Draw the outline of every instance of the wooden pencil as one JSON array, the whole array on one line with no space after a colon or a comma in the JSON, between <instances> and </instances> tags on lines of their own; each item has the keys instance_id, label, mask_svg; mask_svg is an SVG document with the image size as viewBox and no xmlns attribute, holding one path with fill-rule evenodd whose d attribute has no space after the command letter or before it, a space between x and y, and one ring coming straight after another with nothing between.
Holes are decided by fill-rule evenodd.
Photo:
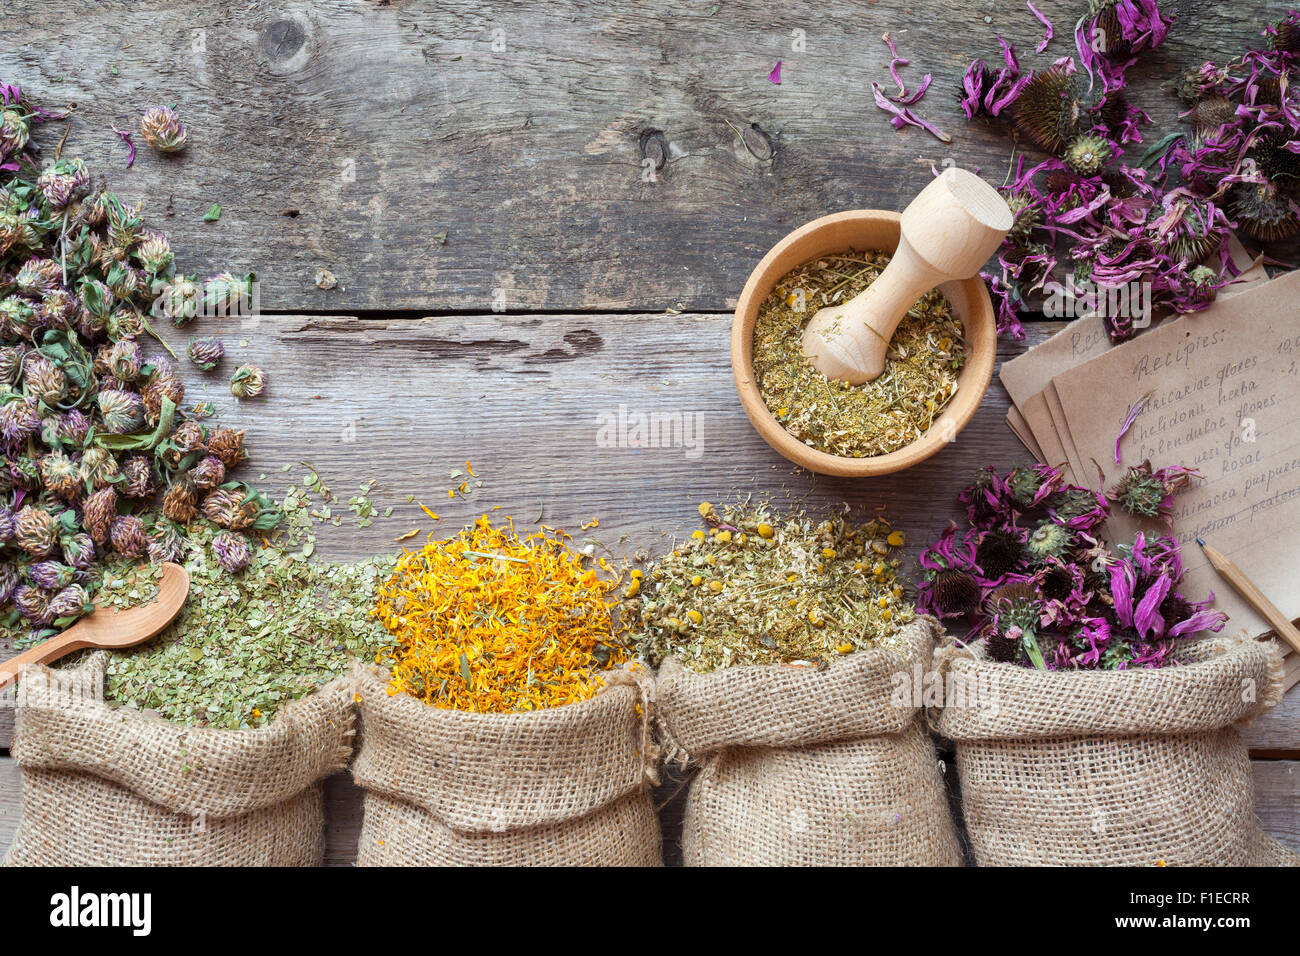
<instances>
[{"instance_id":1,"label":"wooden pencil","mask_svg":"<svg viewBox=\"0 0 1300 956\"><path fill-rule=\"evenodd\" d=\"M1197 542L1214 568L1268 623L1273 629L1296 653L1300 655L1300 632L1292 623L1246 576L1235 564L1198 536Z\"/></svg>"}]
</instances>

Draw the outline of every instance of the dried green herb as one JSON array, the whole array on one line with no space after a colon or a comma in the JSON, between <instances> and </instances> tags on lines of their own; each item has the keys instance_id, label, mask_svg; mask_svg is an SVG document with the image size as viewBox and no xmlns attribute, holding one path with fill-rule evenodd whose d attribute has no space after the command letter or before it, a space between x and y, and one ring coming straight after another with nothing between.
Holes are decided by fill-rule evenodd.
<instances>
[{"instance_id":1,"label":"dried green herb","mask_svg":"<svg viewBox=\"0 0 1300 956\"><path fill-rule=\"evenodd\" d=\"M811 447L837 456L861 458L887 454L912 443L928 430L958 389L958 373L968 356L961 323L942 294L935 290L922 297L903 319L892 338L884 372L873 381L859 385L830 380L808 362L802 347L803 328L819 308L847 301L866 289L887 265L890 257L879 252L855 253L825 256L798 267L782 278L760 306L753 337L753 355L756 378L765 404L790 433Z\"/></svg>"},{"instance_id":2,"label":"dried green herb","mask_svg":"<svg viewBox=\"0 0 1300 956\"><path fill-rule=\"evenodd\" d=\"M699 507L709 530L698 530L644 574L634 571L625 593L624 613L630 617L639 654L654 666L674 654L689 668L703 673L734 665L794 663L822 665L837 657L872 647L890 646L902 625L913 619L913 607L897 577L903 536L879 518L857 525L841 517L818 520L801 511L776 515L765 505L735 504L720 511L707 502Z\"/></svg>"},{"instance_id":3,"label":"dried green herb","mask_svg":"<svg viewBox=\"0 0 1300 956\"><path fill-rule=\"evenodd\" d=\"M191 597L174 623L160 636L137 648L113 653L107 671L106 700L151 711L177 723L233 729L261 726L274 717L279 707L346 673L355 659L374 660L390 637L382 624L369 616L380 585L393 573L394 559L386 556L343 565L309 561L315 542L316 513L309 490L290 486L284 497L285 533L254 551L243 571L233 575L222 569L221 529L192 525L182 561L191 574ZM147 601L148 589L138 582L128 591Z\"/></svg>"}]
</instances>

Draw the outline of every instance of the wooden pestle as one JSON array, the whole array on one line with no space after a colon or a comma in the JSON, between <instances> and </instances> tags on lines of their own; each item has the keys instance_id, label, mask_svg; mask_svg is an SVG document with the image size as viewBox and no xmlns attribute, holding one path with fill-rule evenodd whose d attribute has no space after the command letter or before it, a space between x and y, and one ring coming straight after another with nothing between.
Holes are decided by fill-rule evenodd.
<instances>
[{"instance_id":1,"label":"wooden pestle","mask_svg":"<svg viewBox=\"0 0 1300 956\"><path fill-rule=\"evenodd\" d=\"M922 190L901 214L901 232L898 246L886 268L871 286L849 301L819 309L809 321L802 338L803 349L813 366L830 378L858 385L876 378L883 371L890 338L905 315L923 294L949 280L971 278L995 251L1013 224L1013 214L999 193L973 173L951 166Z\"/></svg>"}]
</instances>

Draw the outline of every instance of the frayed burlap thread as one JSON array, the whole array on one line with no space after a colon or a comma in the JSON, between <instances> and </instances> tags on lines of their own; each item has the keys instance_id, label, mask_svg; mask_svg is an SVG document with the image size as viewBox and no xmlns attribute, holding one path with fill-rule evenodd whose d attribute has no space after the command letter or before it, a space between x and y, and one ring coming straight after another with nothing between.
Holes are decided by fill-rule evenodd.
<instances>
[{"instance_id":1,"label":"frayed burlap thread","mask_svg":"<svg viewBox=\"0 0 1300 956\"><path fill-rule=\"evenodd\" d=\"M1256 820L1249 753L1236 730L1281 699L1281 652L1276 644L1232 637L1206 639L1188 647L1179 666L1116 672L1042 672L987 660L974 650L949 643L936 653L942 671L992 691L978 699L945 707L938 715L937 730L954 742L966 825L978 865L1133 866L1170 865L1296 865L1300 858L1264 833Z\"/></svg>"},{"instance_id":2,"label":"frayed burlap thread","mask_svg":"<svg viewBox=\"0 0 1300 956\"><path fill-rule=\"evenodd\" d=\"M21 770L23 814L5 865L77 865L315 866L323 864L323 778L345 766L352 751L354 713L347 684L339 680L284 708L268 726L251 730L221 730L177 725L129 708L108 706L101 698L107 654L97 653L70 669L30 668L23 676L12 752Z\"/></svg>"},{"instance_id":3,"label":"frayed burlap thread","mask_svg":"<svg viewBox=\"0 0 1300 956\"><path fill-rule=\"evenodd\" d=\"M650 675L612 681L590 700L530 713L482 714L432 707L405 694L387 694L388 674L380 669L358 665L351 676L361 712L361 744L351 772L365 792L357 865L415 865L656 866L662 863L660 830L650 788L658 758L645 732L653 697Z\"/></svg>"},{"instance_id":4,"label":"frayed burlap thread","mask_svg":"<svg viewBox=\"0 0 1300 956\"><path fill-rule=\"evenodd\" d=\"M858 651L824 669L775 665L734 667L707 674L692 672L670 657L661 668L657 685L659 725L669 751L700 765L688 796L683 836L684 861L688 865L960 865L962 858L955 826L949 812L937 756L910 689L919 670L929 664L939 627L933 619L921 618L906 627L902 649ZM898 700L903 685L906 701Z\"/></svg>"}]
</instances>

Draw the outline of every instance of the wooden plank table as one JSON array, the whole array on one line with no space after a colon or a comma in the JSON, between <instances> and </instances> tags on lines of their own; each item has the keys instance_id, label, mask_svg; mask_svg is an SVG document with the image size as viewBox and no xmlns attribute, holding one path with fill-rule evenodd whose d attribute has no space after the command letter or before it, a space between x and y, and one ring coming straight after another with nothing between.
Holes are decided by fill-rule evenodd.
<instances>
[{"instance_id":1,"label":"wooden plank table","mask_svg":"<svg viewBox=\"0 0 1300 956\"><path fill-rule=\"evenodd\" d=\"M172 239L185 271L252 270L260 276L261 316L241 322L202 321L187 331L224 337L229 359L259 362L271 373L267 398L239 405L219 379L186 370L190 398L212 397L222 421L246 428L252 459L243 474L275 491L313 466L344 499L372 479L375 505L395 510L369 527L322 528L317 552L334 560L396 550L395 538L413 528L434 528L417 504L429 503L448 532L496 505L525 525L543 518L627 556L640 546L655 554L695 526L697 502L747 494L824 509L884 507L915 549L958 515L953 496L979 465L1022 462L1028 456L1003 423L1008 397L995 382L974 421L941 454L903 475L856 482L797 471L758 439L736 401L727 359L728 311L753 264L790 228L831 210L858 207L898 208L948 159L1001 180L1011 148L998 132L963 120L951 93L970 57L996 57L996 32L1014 39L1027 66L1066 54L1077 4L1043 0L1059 38L1036 59L1040 25L1018 7L938 2L931 17L898 0L801 4L659 0L622 12L580 1L495 10L474 2L214 2L194 4L12 0L6 5L0 74L51 106L76 102L64 155L80 155ZM1157 120L1152 140L1174 123L1178 105L1158 85L1188 61L1231 57L1287 4L1197 6L1177 24L1168 44L1135 68L1137 101ZM1281 839L1300 848L1300 691L1248 729L1261 821ZM896 134L870 100L870 81L888 81L885 29L913 61L905 76L936 75L918 111L954 136L948 146L913 128ZM174 102L193 131L189 149L168 159L143 148L132 170L109 123L127 127L155 102ZM601 433L602 423L621 414L678 413L695 426L688 444L637 448ZM359 794L343 774L328 782L330 862L350 862L359 825ZM12 712L0 708L0 850L7 846L18 816L17 771L8 755ZM449 501L449 474L471 460L483 484ZM1060 324L1033 322L1024 345L1003 344L1001 360L1047 338ZM337 289L316 288L319 268L338 275ZM39 138L52 149L64 124L54 123ZM219 223L200 219L214 201L224 209ZM777 59L783 60L781 85L766 80ZM664 810L671 832L681 800Z\"/></svg>"}]
</instances>

